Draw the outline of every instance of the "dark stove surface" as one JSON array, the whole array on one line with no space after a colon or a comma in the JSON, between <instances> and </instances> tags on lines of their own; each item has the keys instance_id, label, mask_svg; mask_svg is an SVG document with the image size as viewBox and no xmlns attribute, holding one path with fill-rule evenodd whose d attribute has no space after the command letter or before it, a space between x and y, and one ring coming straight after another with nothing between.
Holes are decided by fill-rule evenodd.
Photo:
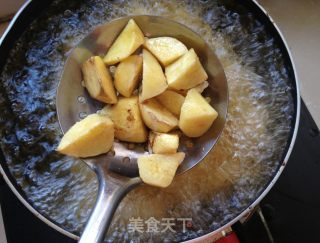
<instances>
[{"instance_id":1,"label":"dark stove surface","mask_svg":"<svg viewBox=\"0 0 320 243\"><path fill-rule=\"evenodd\" d=\"M287 166L276 184L260 205L275 242L284 243L320 243L320 144L320 139L319 130L313 120L304 103L302 101L301 117L299 130L295 146ZM40 242L53 243L57 242L61 243L74 242L74 241L57 232L38 219L21 204L5 183L0 177L0 201L6 233L7 239L9 243L31 242L35 243ZM270 243L266 230L256 212L247 223L243 224L237 223L234 227L242 243Z\"/></svg>"}]
</instances>

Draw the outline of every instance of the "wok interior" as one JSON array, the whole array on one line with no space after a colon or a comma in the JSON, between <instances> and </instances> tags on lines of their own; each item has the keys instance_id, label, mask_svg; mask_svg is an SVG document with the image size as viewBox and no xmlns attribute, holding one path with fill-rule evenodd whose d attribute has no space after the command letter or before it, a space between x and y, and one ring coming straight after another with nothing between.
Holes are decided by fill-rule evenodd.
<instances>
[{"instance_id":1,"label":"wok interior","mask_svg":"<svg viewBox=\"0 0 320 243\"><path fill-rule=\"evenodd\" d=\"M182 23L199 33L219 57L228 80L230 100L227 124L220 139L215 148L203 162L189 172L177 177L172 186L164 190L147 186L143 186L131 192L122 202L118 208L107 236L108 240L122 242L133 238L139 241L151 240L156 241L177 241L194 238L217 229L235 217L252 203L266 186L277 170L289 138L294 112L292 89L293 80L288 76L290 71L285 65L281 49L262 23L244 7L233 1L136 1L72 1L54 1L38 20L32 23L26 32L16 43L1 74L0 106L1 112L1 146L11 173L24 192L27 198L37 210L65 229L77 234L81 231L96 198L97 183L94 173L80 161L58 155L54 150L61 136L55 108L55 91L67 56L75 45L96 26L121 16L145 14L164 16ZM130 233L127 228L131 217L146 219L153 217L160 221L164 218L192 218L192 225L183 233L181 224L177 223L175 228L176 233L169 231L162 233Z\"/></svg>"}]
</instances>

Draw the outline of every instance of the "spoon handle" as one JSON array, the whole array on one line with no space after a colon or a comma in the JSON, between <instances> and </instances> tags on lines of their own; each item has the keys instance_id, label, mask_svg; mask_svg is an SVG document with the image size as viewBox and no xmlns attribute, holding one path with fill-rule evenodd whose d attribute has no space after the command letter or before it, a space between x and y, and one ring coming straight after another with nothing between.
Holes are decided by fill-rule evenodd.
<instances>
[{"instance_id":1,"label":"spoon handle","mask_svg":"<svg viewBox=\"0 0 320 243\"><path fill-rule=\"evenodd\" d=\"M141 180L139 177L131 178L112 175L99 166L96 170L99 182L99 186L98 197L94 208L92 212L79 241L81 243L96 243L104 241L105 234L109 227L113 217L115 211L118 205L124 196L131 190L143 182Z\"/></svg>"}]
</instances>

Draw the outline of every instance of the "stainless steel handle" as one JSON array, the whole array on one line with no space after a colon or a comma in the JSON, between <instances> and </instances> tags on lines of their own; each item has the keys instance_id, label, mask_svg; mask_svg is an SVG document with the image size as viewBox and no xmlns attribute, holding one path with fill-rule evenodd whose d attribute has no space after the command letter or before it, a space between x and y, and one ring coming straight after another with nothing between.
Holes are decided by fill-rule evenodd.
<instances>
[{"instance_id":1,"label":"stainless steel handle","mask_svg":"<svg viewBox=\"0 0 320 243\"><path fill-rule=\"evenodd\" d=\"M110 175L106 170L99 166L96 170L99 182L99 186L98 197L94 208L86 225L81 237L79 241L81 243L96 243L104 241L105 234L110 225L115 211L118 205L124 196L132 189L142 183L141 179L138 177L133 178L123 177L115 175Z\"/></svg>"}]
</instances>

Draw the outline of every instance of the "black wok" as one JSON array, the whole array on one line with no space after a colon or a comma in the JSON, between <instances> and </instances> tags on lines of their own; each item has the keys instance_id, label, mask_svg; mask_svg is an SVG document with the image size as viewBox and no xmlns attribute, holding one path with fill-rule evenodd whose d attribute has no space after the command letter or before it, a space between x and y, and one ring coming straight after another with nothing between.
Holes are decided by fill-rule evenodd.
<instances>
[{"instance_id":1,"label":"black wok","mask_svg":"<svg viewBox=\"0 0 320 243\"><path fill-rule=\"evenodd\" d=\"M192 171L177 177L171 188L160 190L146 186L139 188L128 195L117 211L107 238L121 242L126 240L181 241L193 239L200 240L209 239L238 220L252 209L269 191L280 175L288 160L296 137L300 110L300 96L294 66L287 46L280 32L262 8L255 1L191 1L187 5L161 1L156 5L149 2L127 1L90 1L29 1L22 7L0 42L0 89L1 173L8 184L20 200L43 221L62 233L76 239L81 232L95 200L97 183L92 172L80 161L58 155L54 150L61 136L55 109L55 91L66 59L72 47L96 26L120 16L138 14L162 15L183 23L201 35L215 51L224 66L230 88L229 119L221 139L208 158ZM140 217L146 220L152 216L160 221L164 218L174 218L176 223L175 232L151 233L129 232L129 219ZM179 218L191 218L192 224L185 230L177 222Z\"/></svg>"}]
</instances>

